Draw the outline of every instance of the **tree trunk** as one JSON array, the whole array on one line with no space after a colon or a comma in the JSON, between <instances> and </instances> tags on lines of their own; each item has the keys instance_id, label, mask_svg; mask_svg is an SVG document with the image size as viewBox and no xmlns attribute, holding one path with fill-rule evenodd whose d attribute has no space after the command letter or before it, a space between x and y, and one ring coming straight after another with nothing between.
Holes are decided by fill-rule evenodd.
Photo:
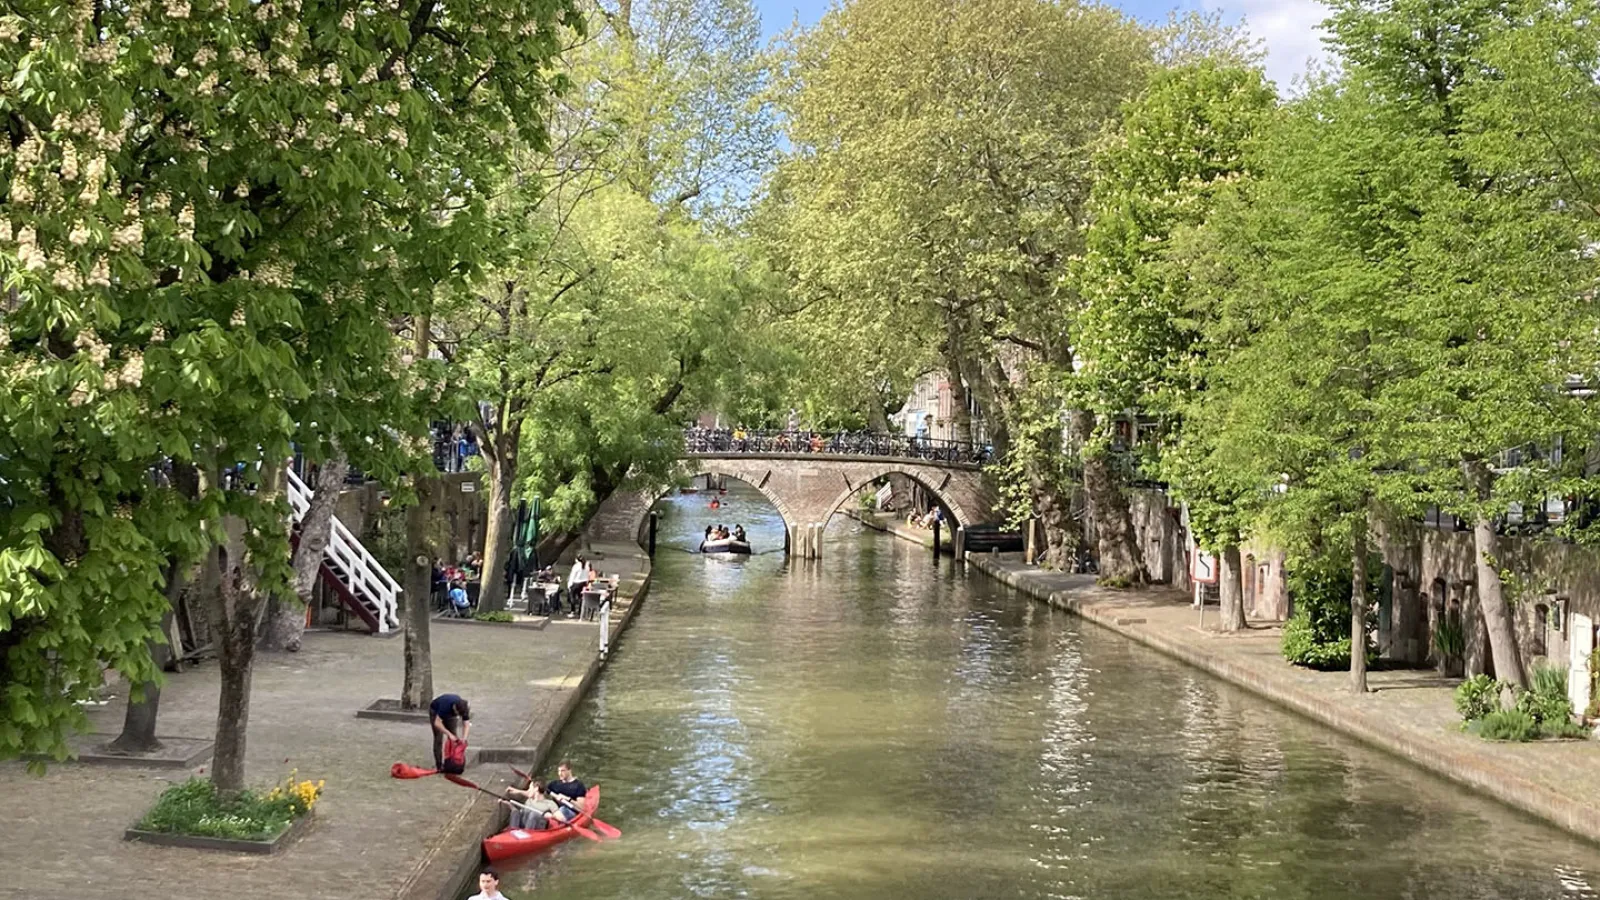
<instances>
[{"instance_id":1,"label":"tree trunk","mask_svg":"<svg viewBox=\"0 0 1600 900\"><path fill-rule=\"evenodd\" d=\"M1469 460L1463 466L1469 485L1479 506L1474 516L1474 545L1479 605L1487 632L1496 677L1520 688L1526 688L1528 683L1498 568L1500 561L1499 543L1492 518L1482 511L1485 502L1491 498L1492 475L1483 463Z\"/></svg>"},{"instance_id":2,"label":"tree trunk","mask_svg":"<svg viewBox=\"0 0 1600 900\"><path fill-rule=\"evenodd\" d=\"M125 721L121 734L106 746L117 752L135 754L152 753L163 747L155 733L162 685L154 680L140 685L138 692L141 698L136 701L131 692L125 714ZM183 568L178 559L169 559L165 592L169 606L162 619L161 631L164 636L171 634L171 625L182 590ZM148 650L156 669L163 669L173 657L173 648L165 641L152 641L148 642Z\"/></svg>"},{"instance_id":3,"label":"tree trunk","mask_svg":"<svg viewBox=\"0 0 1600 900\"><path fill-rule=\"evenodd\" d=\"M965 376L967 367L960 334L954 322L947 320L946 338L940 348L943 359L951 395L952 414L950 419L952 438L959 441L976 442L969 410L969 398Z\"/></svg>"},{"instance_id":4,"label":"tree trunk","mask_svg":"<svg viewBox=\"0 0 1600 900\"><path fill-rule=\"evenodd\" d=\"M211 779L218 791L226 795L242 791L245 785L246 740L248 724L250 691L257 622L265 605L258 597L246 570L247 564L242 542L231 540L216 550L220 577L211 612L213 638L219 666L220 691Z\"/></svg>"},{"instance_id":5,"label":"tree trunk","mask_svg":"<svg viewBox=\"0 0 1600 900\"><path fill-rule=\"evenodd\" d=\"M1220 585L1221 619L1220 629L1224 632L1236 632L1247 628L1242 583L1242 562L1239 547L1234 543L1223 548L1221 555L1221 574Z\"/></svg>"},{"instance_id":6,"label":"tree trunk","mask_svg":"<svg viewBox=\"0 0 1600 900\"><path fill-rule=\"evenodd\" d=\"M1012 413L1017 407L1015 393L1002 364L994 354L988 353L967 365L972 393L976 394L979 406L984 414L988 443L993 447L995 458L1005 458L1012 450Z\"/></svg>"},{"instance_id":7,"label":"tree trunk","mask_svg":"<svg viewBox=\"0 0 1600 900\"><path fill-rule=\"evenodd\" d=\"M405 607L402 623L403 637L404 676L400 707L407 710L423 709L433 697L430 618L431 614L432 562L436 552L430 539L429 526L436 516L441 483L434 474L429 473L414 480L418 500L406 512L406 565L403 600Z\"/></svg>"},{"instance_id":8,"label":"tree trunk","mask_svg":"<svg viewBox=\"0 0 1600 900\"><path fill-rule=\"evenodd\" d=\"M1082 546L1082 540L1072 517L1070 495L1045 474L1037 471L1039 467L1031 460L1028 466L1031 497L1035 515L1043 532L1045 543L1044 552L1038 562L1046 567L1065 572L1073 571L1078 549Z\"/></svg>"},{"instance_id":9,"label":"tree trunk","mask_svg":"<svg viewBox=\"0 0 1600 900\"><path fill-rule=\"evenodd\" d=\"M1146 584L1149 580L1138 543L1128 503L1122 492L1120 481L1108 453L1094 446L1095 415L1089 411L1072 411L1071 418L1083 466L1083 484L1088 514L1094 522L1098 540L1100 577L1110 580L1124 580L1133 585Z\"/></svg>"},{"instance_id":10,"label":"tree trunk","mask_svg":"<svg viewBox=\"0 0 1600 900\"><path fill-rule=\"evenodd\" d=\"M270 652L298 652L305 627L305 608L310 605L326 547L331 537L331 524L348 468L347 457L341 452L319 466L311 486L313 491L307 511L300 525L300 538L292 558L293 573L292 584L298 603L274 596L269 600L258 648Z\"/></svg>"},{"instance_id":11,"label":"tree trunk","mask_svg":"<svg viewBox=\"0 0 1600 900\"><path fill-rule=\"evenodd\" d=\"M514 526L511 496L516 474L516 445L518 429L510 429L496 441L498 445L493 456L486 455L489 485L486 531L482 565L479 609L486 611L505 610L507 595L504 572L512 543Z\"/></svg>"},{"instance_id":12,"label":"tree trunk","mask_svg":"<svg viewBox=\"0 0 1600 900\"><path fill-rule=\"evenodd\" d=\"M1352 546L1351 643L1350 654L1350 687L1353 693L1365 694L1367 690L1366 642L1367 638L1366 606L1368 575L1368 539L1365 521L1356 523Z\"/></svg>"}]
</instances>

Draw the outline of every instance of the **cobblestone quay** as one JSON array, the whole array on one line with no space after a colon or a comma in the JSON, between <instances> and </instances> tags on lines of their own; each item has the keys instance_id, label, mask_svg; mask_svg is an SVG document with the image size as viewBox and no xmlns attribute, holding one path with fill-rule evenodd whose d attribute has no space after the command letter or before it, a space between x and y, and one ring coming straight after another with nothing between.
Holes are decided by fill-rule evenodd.
<instances>
[{"instance_id":1,"label":"cobblestone quay","mask_svg":"<svg viewBox=\"0 0 1600 900\"><path fill-rule=\"evenodd\" d=\"M164 788L202 770L163 770L53 763L44 777L29 775L21 763L0 764L0 796L4 797L4 823L0 828L0 897L34 900L167 900L208 897L250 900L351 897L437 900L478 860L477 842L494 824L498 810L491 799L438 779L399 782L388 775L393 761L431 764L431 744L421 724L355 718L355 712L380 697L397 697L402 682L402 643L350 633L310 632L298 654L261 654L256 661L251 699L247 772L252 785L267 785L296 768L302 778L327 780L309 831L279 856L260 857L151 846L122 840L123 830L141 817ZM435 626L432 637L436 692L459 692L473 703L472 747L547 746L597 669L597 624L558 620L542 631ZM216 666L210 663L168 679L161 701L159 734L208 738L214 730L218 687ZM623 575L622 597L613 613L613 637L626 624L648 584L649 563L635 547L598 545L600 570ZM90 713L95 731L119 731L127 692L118 684L116 701ZM470 766L467 774L486 786L501 784L505 765ZM580 775L599 781L604 775L580 770Z\"/></svg>"}]
</instances>

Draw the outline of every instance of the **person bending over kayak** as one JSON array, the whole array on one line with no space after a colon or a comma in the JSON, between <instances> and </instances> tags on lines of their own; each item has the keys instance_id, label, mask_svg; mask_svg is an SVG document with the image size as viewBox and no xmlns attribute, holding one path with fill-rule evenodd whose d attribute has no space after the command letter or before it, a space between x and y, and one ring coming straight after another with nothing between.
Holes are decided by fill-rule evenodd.
<instances>
[{"instance_id":1,"label":"person bending over kayak","mask_svg":"<svg viewBox=\"0 0 1600 900\"><path fill-rule=\"evenodd\" d=\"M574 777L569 761L563 760L558 767L558 778L546 784L546 791L552 795L558 795L569 802L578 809L583 809L586 804L587 788L584 783Z\"/></svg>"},{"instance_id":2,"label":"person bending over kayak","mask_svg":"<svg viewBox=\"0 0 1600 900\"><path fill-rule=\"evenodd\" d=\"M512 798L525 797L520 806L510 800L501 800L502 804L511 808L510 829L543 830L560 826L566 820L574 816L562 814L562 807L548 797L543 786L534 781L527 790L507 786L505 793Z\"/></svg>"},{"instance_id":3,"label":"person bending over kayak","mask_svg":"<svg viewBox=\"0 0 1600 900\"><path fill-rule=\"evenodd\" d=\"M447 693L435 698L430 705L430 724L433 735L433 749L436 769L443 769L443 750L446 735L465 742L470 728L470 710L468 702L457 694Z\"/></svg>"}]
</instances>

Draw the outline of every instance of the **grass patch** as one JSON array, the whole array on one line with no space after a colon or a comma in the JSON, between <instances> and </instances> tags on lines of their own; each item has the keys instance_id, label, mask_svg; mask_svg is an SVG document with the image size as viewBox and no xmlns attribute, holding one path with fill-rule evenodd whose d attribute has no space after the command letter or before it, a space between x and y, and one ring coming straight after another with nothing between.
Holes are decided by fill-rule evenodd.
<instances>
[{"instance_id":1,"label":"grass patch","mask_svg":"<svg viewBox=\"0 0 1600 900\"><path fill-rule=\"evenodd\" d=\"M322 791L322 782L297 781L292 774L285 782L265 792L247 790L232 798L222 798L209 779L195 778L165 790L154 806L134 827L143 831L240 840L270 840L284 831L294 820L310 811Z\"/></svg>"},{"instance_id":2,"label":"grass patch","mask_svg":"<svg viewBox=\"0 0 1600 900\"><path fill-rule=\"evenodd\" d=\"M473 617L475 621L499 623L511 623L516 621L516 617L512 612L503 610L495 611L480 611L475 613Z\"/></svg>"}]
</instances>

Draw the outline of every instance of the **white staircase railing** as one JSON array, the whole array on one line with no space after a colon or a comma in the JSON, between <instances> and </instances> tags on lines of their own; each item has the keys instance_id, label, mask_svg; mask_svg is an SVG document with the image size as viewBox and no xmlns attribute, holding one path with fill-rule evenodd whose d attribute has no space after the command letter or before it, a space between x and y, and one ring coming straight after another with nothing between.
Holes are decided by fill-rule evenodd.
<instances>
[{"instance_id":1,"label":"white staircase railing","mask_svg":"<svg viewBox=\"0 0 1600 900\"><path fill-rule=\"evenodd\" d=\"M355 598L369 610L377 621L378 633L386 633L398 627L398 599L402 589L395 580L335 515L331 521L331 532L324 553L324 562L344 584ZM288 469L288 495L294 523L301 522L309 508L312 491L293 470Z\"/></svg>"}]
</instances>

